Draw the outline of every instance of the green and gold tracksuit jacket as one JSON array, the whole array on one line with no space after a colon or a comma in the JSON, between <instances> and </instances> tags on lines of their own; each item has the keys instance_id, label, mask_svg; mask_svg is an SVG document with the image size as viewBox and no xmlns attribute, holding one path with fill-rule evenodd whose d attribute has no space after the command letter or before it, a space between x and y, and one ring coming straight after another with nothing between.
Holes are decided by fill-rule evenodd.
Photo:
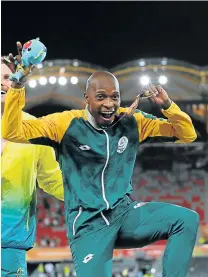
<instances>
[{"instance_id":1,"label":"green and gold tracksuit jacket","mask_svg":"<svg viewBox=\"0 0 208 277\"><path fill-rule=\"evenodd\" d=\"M4 114L2 121L2 134L5 139L15 142L50 145L55 149L58 154L58 158L62 172L64 185L64 197L66 213L66 219L71 225L74 235L76 230L76 221L83 210L90 210L92 215L98 213L102 213L109 209L113 209L124 197L132 192L131 180L138 147L141 142L150 137L177 137L177 142L186 143L190 143L196 139L196 134L190 117L185 113L173 102L167 110L162 110L162 112L168 119L157 118L151 115L138 110L131 116L126 116L111 128L105 130L97 128L96 124L87 109L66 111L61 113L56 113L34 120L22 120L22 110L25 104L25 89L11 89L7 92ZM127 108L119 108L117 113L120 114L126 112Z\"/></svg>"}]
</instances>

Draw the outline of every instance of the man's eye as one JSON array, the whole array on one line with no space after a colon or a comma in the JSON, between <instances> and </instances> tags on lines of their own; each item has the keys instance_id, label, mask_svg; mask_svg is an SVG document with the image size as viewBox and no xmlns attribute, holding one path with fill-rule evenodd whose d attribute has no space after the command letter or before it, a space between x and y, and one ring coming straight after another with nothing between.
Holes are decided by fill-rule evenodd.
<instances>
[{"instance_id":1,"label":"man's eye","mask_svg":"<svg viewBox=\"0 0 208 277\"><path fill-rule=\"evenodd\" d=\"M10 75L9 76L8 74L4 76L4 79L9 79Z\"/></svg>"},{"instance_id":2,"label":"man's eye","mask_svg":"<svg viewBox=\"0 0 208 277\"><path fill-rule=\"evenodd\" d=\"M119 99L119 95L114 95L113 98L114 100L118 100Z\"/></svg>"},{"instance_id":3,"label":"man's eye","mask_svg":"<svg viewBox=\"0 0 208 277\"><path fill-rule=\"evenodd\" d=\"M104 99L104 96L102 95L97 95L96 98L100 100Z\"/></svg>"}]
</instances>

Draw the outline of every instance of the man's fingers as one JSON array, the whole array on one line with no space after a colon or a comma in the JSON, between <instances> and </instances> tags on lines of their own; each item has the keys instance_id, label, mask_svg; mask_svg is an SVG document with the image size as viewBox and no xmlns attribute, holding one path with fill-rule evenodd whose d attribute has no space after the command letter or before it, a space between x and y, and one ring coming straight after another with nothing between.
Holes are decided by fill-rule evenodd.
<instances>
[{"instance_id":1,"label":"man's fingers","mask_svg":"<svg viewBox=\"0 0 208 277\"><path fill-rule=\"evenodd\" d=\"M13 62L14 64L15 60L12 53L9 53L9 60L12 64Z\"/></svg>"},{"instance_id":2,"label":"man's fingers","mask_svg":"<svg viewBox=\"0 0 208 277\"><path fill-rule=\"evenodd\" d=\"M22 56L18 55L14 57L12 53L10 53L8 57L9 63L10 61L9 65L8 65L12 72L13 73L16 71L17 63L14 63L17 62L20 64L21 64L21 57Z\"/></svg>"},{"instance_id":3,"label":"man's fingers","mask_svg":"<svg viewBox=\"0 0 208 277\"><path fill-rule=\"evenodd\" d=\"M154 95L153 95L149 98L148 99L151 103L155 103L158 97Z\"/></svg>"},{"instance_id":4,"label":"man's fingers","mask_svg":"<svg viewBox=\"0 0 208 277\"><path fill-rule=\"evenodd\" d=\"M21 57L22 56L18 55L14 57L12 53L11 54L10 52L9 57L10 62L15 63L15 61L19 61L17 62L21 63Z\"/></svg>"},{"instance_id":5,"label":"man's fingers","mask_svg":"<svg viewBox=\"0 0 208 277\"><path fill-rule=\"evenodd\" d=\"M169 97L165 89L163 89L159 84L157 87L158 93L160 97L163 101L166 101Z\"/></svg>"},{"instance_id":6,"label":"man's fingers","mask_svg":"<svg viewBox=\"0 0 208 277\"><path fill-rule=\"evenodd\" d=\"M9 67L13 74L15 71L15 66L14 62L15 60L12 54L10 53L8 56L8 63L6 63L8 67Z\"/></svg>"},{"instance_id":7,"label":"man's fingers","mask_svg":"<svg viewBox=\"0 0 208 277\"><path fill-rule=\"evenodd\" d=\"M157 96L154 96L154 94L151 98L152 101L156 101L157 100Z\"/></svg>"},{"instance_id":8,"label":"man's fingers","mask_svg":"<svg viewBox=\"0 0 208 277\"><path fill-rule=\"evenodd\" d=\"M18 41L16 44L17 46L18 55L20 55L21 57L22 53L22 46L21 42Z\"/></svg>"},{"instance_id":9,"label":"man's fingers","mask_svg":"<svg viewBox=\"0 0 208 277\"><path fill-rule=\"evenodd\" d=\"M18 55L15 57L19 64L21 64L21 57L22 56Z\"/></svg>"},{"instance_id":10,"label":"man's fingers","mask_svg":"<svg viewBox=\"0 0 208 277\"><path fill-rule=\"evenodd\" d=\"M158 95L158 92L156 86L152 84L149 85L149 89L153 94L154 96Z\"/></svg>"},{"instance_id":11,"label":"man's fingers","mask_svg":"<svg viewBox=\"0 0 208 277\"><path fill-rule=\"evenodd\" d=\"M157 85L156 88L159 94L161 93L165 94L163 93L167 94L168 93L164 90L166 89L163 89L163 87L159 85Z\"/></svg>"}]
</instances>

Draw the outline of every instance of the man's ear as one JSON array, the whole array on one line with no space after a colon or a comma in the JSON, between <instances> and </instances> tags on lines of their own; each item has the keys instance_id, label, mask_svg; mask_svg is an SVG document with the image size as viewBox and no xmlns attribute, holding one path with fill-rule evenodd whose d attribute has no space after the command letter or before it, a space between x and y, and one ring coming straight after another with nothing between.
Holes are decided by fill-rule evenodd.
<instances>
[{"instance_id":1,"label":"man's ear","mask_svg":"<svg viewBox=\"0 0 208 277\"><path fill-rule=\"evenodd\" d=\"M84 97L87 105L88 103L89 105L89 97L87 92L84 92Z\"/></svg>"}]
</instances>

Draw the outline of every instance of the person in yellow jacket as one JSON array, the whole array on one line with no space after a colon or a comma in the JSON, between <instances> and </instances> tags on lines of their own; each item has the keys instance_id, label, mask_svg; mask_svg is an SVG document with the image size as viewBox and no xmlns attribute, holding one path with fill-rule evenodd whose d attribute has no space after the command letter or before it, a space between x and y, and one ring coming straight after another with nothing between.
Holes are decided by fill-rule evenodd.
<instances>
[{"instance_id":1,"label":"person in yellow jacket","mask_svg":"<svg viewBox=\"0 0 208 277\"><path fill-rule=\"evenodd\" d=\"M59 199L64 201L64 193L62 175L60 168L55 158L54 150L50 147L46 146L30 145L15 143L1 139L1 276L16 276L23 277L27 276L26 255L26 251L33 247L36 239L36 181L43 190L48 193L53 195ZM1 111L3 115L5 96L7 91L11 85L9 78L11 70L2 58L1 63ZM25 120L32 120L36 118L22 111L22 115Z\"/></svg>"}]
</instances>

